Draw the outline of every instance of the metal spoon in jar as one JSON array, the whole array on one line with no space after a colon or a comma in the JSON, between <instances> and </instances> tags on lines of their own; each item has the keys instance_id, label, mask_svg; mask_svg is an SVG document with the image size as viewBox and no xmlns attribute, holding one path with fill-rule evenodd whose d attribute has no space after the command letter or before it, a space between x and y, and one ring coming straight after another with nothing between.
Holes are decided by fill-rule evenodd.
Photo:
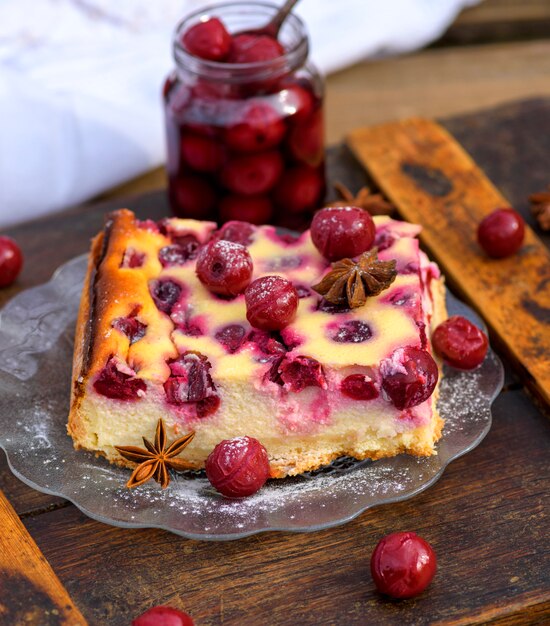
<instances>
[{"instance_id":1,"label":"metal spoon in jar","mask_svg":"<svg viewBox=\"0 0 550 626\"><path fill-rule=\"evenodd\" d=\"M247 30L238 34L245 34L261 36L264 35L277 39L280 28L293 8L299 0L287 0L279 9L270 21L264 26L260 28Z\"/></svg>"}]
</instances>

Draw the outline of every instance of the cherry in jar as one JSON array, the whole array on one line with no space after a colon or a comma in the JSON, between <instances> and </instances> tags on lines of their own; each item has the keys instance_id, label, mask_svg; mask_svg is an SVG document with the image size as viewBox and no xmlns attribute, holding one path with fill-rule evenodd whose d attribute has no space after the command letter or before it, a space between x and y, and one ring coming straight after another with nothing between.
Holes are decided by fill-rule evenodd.
<instances>
[{"instance_id":1,"label":"cherry in jar","mask_svg":"<svg viewBox=\"0 0 550 626\"><path fill-rule=\"evenodd\" d=\"M167 141L167 164L170 204L176 216L219 221L236 220L275 224L292 228L306 228L316 210L322 205L325 189L323 119L323 85L318 73L308 60L309 46L307 32L301 20L294 13L287 17L276 39L245 34L267 23L277 8L258 2L235 2L218 6L207 15L199 11L188 16L177 27L172 41L176 68L167 79L163 90Z\"/></svg>"}]
</instances>

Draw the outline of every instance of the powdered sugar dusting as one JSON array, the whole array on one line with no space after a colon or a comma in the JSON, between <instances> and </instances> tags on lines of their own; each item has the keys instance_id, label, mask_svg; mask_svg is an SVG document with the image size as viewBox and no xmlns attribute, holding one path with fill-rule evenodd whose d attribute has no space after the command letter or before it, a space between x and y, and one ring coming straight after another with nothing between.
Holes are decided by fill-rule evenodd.
<instances>
[{"instance_id":1,"label":"powdered sugar dusting","mask_svg":"<svg viewBox=\"0 0 550 626\"><path fill-rule=\"evenodd\" d=\"M223 259L228 268L234 267L240 267L243 265L248 265L252 263L247 248L242 244L222 239L220 239L210 244ZM204 248L205 252L209 248Z\"/></svg>"},{"instance_id":2,"label":"powdered sugar dusting","mask_svg":"<svg viewBox=\"0 0 550 626\"><path fill-rule=\"evenodd\" d=\"M404 455L374 462L343 459L315 472L282 480L271 480L255 495L239 500L229 500L219 495L209 484L203 473L176 474L167 490L161 490L155 482L130 491L124 487L130 473L84 451L75 451L66 431L72 347L66 339L66 329L74 323L86 259L82 258L61 269L54 281L33 292L25 292L15 298L13 306L4 311L0 325L0 362L4 364L0 372L0 445L6 450L13 471L38 489L70 499L89 515L104 522L124 526L161 527L188 537L207 539L233 539L264 530L305 531L343 523L371 506L410 497L430 485L450 461L479 443L490 427L490 405L502 385L502 366L492 351L480 368L473 372L445 371L438 408L446 421L437 456L419 459ZM33 348L32 367L25 366L25 375L20 375L21 363L14 360L15 348L22 339ZM40 322L67 316L67 310L72 311L69 322L51 338L52 324ZM463 306L451 299L449 303L450 314L465 314ZM22 306L18 299L24 297L27 310L36 312L33 316L21 316ZM70 307L66 298L59 297L62 285L63 294L72 293ZM10 351L11 361L3 359L5 350ZM37 297L40 307L32 303Z\"/></svg>"},{"instance_id":3,"label":"powdered sugar dusting","mask_svg":"<svg viewBox=\"0 0 550 626\"><path fill-rule=\"evenodd\" d=\"M168 490L162 490L153 482L134 490L125 489L128 471L114 467L88 453L73 451L70 439L64 434L64 416L55 413L55 406L35 407L25 423L19 420L19 427L32 438L21 445L20 453L28 455L29 450L33 451L34 465L24 468L25 476L73 501L95 517L111 523L129 525L159 526L191 537L227 539L267 529L303 530L323 527L339 523L376 504L409 497L431 483L438 475L450 459L476 440L480 432L486 430L491 420L487 395L479 396L479 390L488 373L481 371L472 373L452 373L444 379L439 409L446 421L444 436L437 456L421 459L404 455L375 462L344 459L315 472L282 480L272 480L255 495L239 500L230 500L221 496L212 488L202 472L191 472L173 476ZM246 447L245 437L233 439L233 446Z\"/></svg>"},{"instance_id":4,"label":"powdered sugar dusting","mask_svg":"<svg viewBox=\"0 0 550 626\"><path fill-rule=\"evenodd\" d=\"M235 458L240 458L248 447L248 439L246 436L242 436L231 439L231 443L224 447L224 456L222 464L225 467L229 467Z\"/></svg>"}]
</instances>

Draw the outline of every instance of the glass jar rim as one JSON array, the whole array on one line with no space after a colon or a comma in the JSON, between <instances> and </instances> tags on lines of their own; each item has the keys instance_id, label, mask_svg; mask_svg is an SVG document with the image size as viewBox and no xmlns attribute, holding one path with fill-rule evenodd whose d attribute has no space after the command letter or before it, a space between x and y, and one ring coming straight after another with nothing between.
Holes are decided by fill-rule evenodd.
<instances>
[{"instance_id":1,"label":"glass jar rim","mask_svg":"<svg viewBox=\"0 0 550 626\"><path fill-rule=\"evenodd\" d=\"M274 59L249 63L230 63L203 59L193 55L185 49L181 42L181 37L184 31L191 25L199 21L202 16L218 17L219 12L239 8L249 11L252 7L262 10L266 13L266 24L280 7L270 2L256 1L233 1L209 5L191 13L178 22L174 31L172 40L173 52L176 63L179 67L197 75L212 80L235 84L239 84L264 80L292 72L305 64L309 53L309 41L307 31L303 20L294 13L290 13L285 20L282 28L292 28L297 39L291 47L285 49L285 53Z\"/></svg>"}]
</instances>

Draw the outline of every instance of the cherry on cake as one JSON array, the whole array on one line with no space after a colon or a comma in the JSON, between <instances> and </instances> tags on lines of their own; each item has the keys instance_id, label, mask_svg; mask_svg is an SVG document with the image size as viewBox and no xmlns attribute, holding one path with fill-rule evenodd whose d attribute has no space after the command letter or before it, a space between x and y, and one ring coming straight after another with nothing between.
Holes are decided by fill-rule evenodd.
<instances>
[{"instance_id":1,"label":"cherry on cake","mask_svg":"<svg viewBox=\"0 0 550 626\"><path fill-rule=\"evenodd\" d=\"M132 466L116 452L115 446L141 446L143 436L151 437L161 417L170 440L194 430L195 436L185 451L190 467L201 468L218 443L240 437L254 437L266 448L272 477L283 477L318 468L343 455L375 459L405 453L421 456L433 454L443 424L436 407L439 374L429 339L430 331L446 317L443 282L436 265L418 248L419 226L378 216L355 231L349 251L336 222L355 224L354 213L322 214L307 232L297 235L270 227L230 221L218 230L215 223L173 218L157 222L138 220L129 210L120 210L108 215L104 230L94 239L77 323L71 407L67 428L76 446L99 453L115 464ZM333 223L336 234L326 231Z\"/></svg>"}]
</instances>

